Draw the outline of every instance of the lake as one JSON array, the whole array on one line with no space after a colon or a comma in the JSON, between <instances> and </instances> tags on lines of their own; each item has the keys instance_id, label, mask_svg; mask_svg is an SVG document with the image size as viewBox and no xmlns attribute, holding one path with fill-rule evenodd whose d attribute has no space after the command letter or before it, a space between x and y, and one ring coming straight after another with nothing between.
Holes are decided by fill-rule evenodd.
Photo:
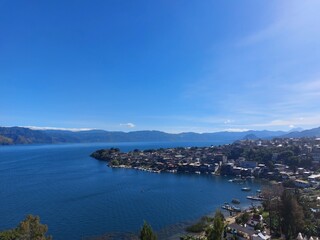
<instances>
[{"instance_id":1,"label":"lake","mask_svg":"<svg viewBox=\"0 0 320 240\"><path fill-rule=\"evenodd\" d=\"M155 231L159 232L161 238L166 238L182 230L185 225L196 220L202 216L213 212L225 202L229 202L234 198L240 199L243 207L251 204L246 199L247 193L240 190L243 185L228 182L228 178L209 175L178 174L164 173L158 174L129 169L111 169L104 163L88 157L94 151L102 148L119 147L123 152L135 149L153 149L163 147L190 146L209 146L213 143L90 143L88 144L32 145L16 146L0 146L0 231L15 227L28 214L39 215L42 223L47 224L54 239L80 239L84 237L102 235L106 233L123 232L138 232L144 220L148 221ZM250 180L245 185L250 186L253 191L261 187L258 182Z\"/></svg>"}]
</instances>

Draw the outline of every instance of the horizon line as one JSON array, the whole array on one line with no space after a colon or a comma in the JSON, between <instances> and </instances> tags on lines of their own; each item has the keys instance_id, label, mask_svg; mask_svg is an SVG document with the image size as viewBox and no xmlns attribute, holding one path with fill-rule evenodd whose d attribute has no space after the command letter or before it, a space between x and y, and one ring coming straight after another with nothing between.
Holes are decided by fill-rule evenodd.
<instances>
[{"instance_id":1,"label":"horizon line","mask_svg":"<svg viewBox=\"0 0 320 240\"><path fill-rule=\"evenodd\" d=\"M269 130L265 129L261 130L247 129L243 129L233 128L223 129L219 131L207 132L195 132L191 131L177 132L169 132L158 130L152 129L154 130L139 130L131 131L111 130L95 128L77 128L57 127L51 127L45 126L47 127L31 126L4 126L7 127L16 127L27 128L33 130L47 130L66 131L75 132L90 131L97 130L111 132L124 132L126 133L144 131L156 131L171 134L193 133L202 134L210 133L229 132L235 132L233 133L239 132L260 131L258 132L264 131L268 131L275 132L280 131L285 132L289 132L295 129L297 128L293 128L287 131L283 130ZM306 129L298 128L300 129L296 131L299 132L306 130L310 129Z\"/></svg>"}]
</instances>

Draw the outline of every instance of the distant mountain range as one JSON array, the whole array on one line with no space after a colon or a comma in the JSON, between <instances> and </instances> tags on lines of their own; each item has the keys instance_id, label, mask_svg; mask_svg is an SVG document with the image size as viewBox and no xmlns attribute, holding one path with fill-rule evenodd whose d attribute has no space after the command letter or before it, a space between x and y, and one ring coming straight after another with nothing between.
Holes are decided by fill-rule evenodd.
<instances>
[{"instance_id":1,"label":"distant mountain range","mask_svg":"<svg viewBox=\"0 0 320 240\"><path fill-rule=\"evenodd\" d=\"M308 130L288 132L280 131L268 131L266 130L260 131L230 132L225 131L212 133L195 133L191 132L175 134L167 133L159 131L143 131L123 132L99 130L78 131L56 130L34 130L23 127L0 127L0 145L23 144L41 144L64 143L79 143L102 142L221 142L226 143L244 139L268 139L276 137L290 138L295 137L320 137L320 127Z\"/></svg>"},{"instance_id":2,"label":"distant mountain range","mask_svg":"<svg viewBox=\"0 0 320 240\"><path fill-rule=\"evenodd\" d=\"M320 127L316 128L310 129L309 130L297 131L290 132L282 136L284 138L293 138L310 137L320 137Z\"/></svg>"}]
</instances>

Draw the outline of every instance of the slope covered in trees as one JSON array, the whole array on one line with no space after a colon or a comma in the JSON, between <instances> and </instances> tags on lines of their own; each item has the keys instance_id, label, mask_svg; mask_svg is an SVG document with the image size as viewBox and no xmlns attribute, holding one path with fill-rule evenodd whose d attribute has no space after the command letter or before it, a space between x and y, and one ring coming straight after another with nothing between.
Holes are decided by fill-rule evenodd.
<instances>
[{"instance_id":1,"label":"slope covered in trees","mask_svg":"<svg viewBox=\"0 0 320 240\"><path fill-rule=\"evenodd\" d=\"M228 143L245 138L247 136L256 136L256 138L270 138L279 136L285 134L285 132L277 131L257 131L235 132L226 132L204 133L203 134L190 132L186 133L172 134L159 131L136 131L128 132L96 130L78 131L56 130L35 130L23 127L0 127L0 145L17 144L39 144L62 143L74 143L97 142L211 142Z\"/></svg>"}]
</instances>

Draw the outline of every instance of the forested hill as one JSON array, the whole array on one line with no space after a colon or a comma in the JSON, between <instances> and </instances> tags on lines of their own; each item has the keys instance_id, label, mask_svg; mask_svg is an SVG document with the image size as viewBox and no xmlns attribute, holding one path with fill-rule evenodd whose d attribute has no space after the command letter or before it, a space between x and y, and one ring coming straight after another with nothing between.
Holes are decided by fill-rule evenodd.
<instances>
[{"instance_id":1,"label":"forested hill","mask_svg":"<svg viewBox=\"0 0 320 240\"><path fill-rule=\"evenodd\" d=\"M237 140L246 139L262 139L278 137L307 137L320 136L320 128L313 129L299 132L295 132L289 133L281 131L257 131L233 132L223 131L225 132L205 133L195 133L191 132L187 133L172 134L159 131L145 131L121 132L98 130L79 131L53 130L34 130L22 127L0 127L0 145L23 144L40 144L63 143L75 143L98 142L212 142L213 144L218 142L225 143L229 143Z\"/></svg>"},{"instance_id":2,"label":"forested hill","mask_svg":"<svg viewBox=\"0 0 320 240\"><path fill-rule=\"evenodd\" d=\"M0 127L0 143L1 145L22 144L48 143L52 143L52 137L48 136L45 132L38 130L32 130L28 128L16 127Z\"/></svg>"}]
</instances>

